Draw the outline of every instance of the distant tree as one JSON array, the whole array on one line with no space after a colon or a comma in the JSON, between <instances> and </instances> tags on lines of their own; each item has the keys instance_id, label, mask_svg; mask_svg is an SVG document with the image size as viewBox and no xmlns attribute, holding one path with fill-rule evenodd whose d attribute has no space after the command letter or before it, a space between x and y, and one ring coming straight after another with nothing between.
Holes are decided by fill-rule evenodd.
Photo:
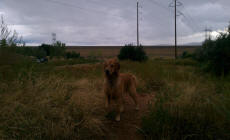
<instances>
[{"instance_id":1,"label":"distant tree","mask_svg":"<svg viewBox=\"0 0 230 140\"><path fill-rule=\"evenodd\" d=\"M18 32L17 34L16 30L13 31L9 29L7 25L4 20L3 16L1 16L0 29L1 30L0 37L0 46L5 47L9 46L13 47L18 46L25 46L25 42L24 42L22 37L19 37Z\"/></svg>"}]
</instances>

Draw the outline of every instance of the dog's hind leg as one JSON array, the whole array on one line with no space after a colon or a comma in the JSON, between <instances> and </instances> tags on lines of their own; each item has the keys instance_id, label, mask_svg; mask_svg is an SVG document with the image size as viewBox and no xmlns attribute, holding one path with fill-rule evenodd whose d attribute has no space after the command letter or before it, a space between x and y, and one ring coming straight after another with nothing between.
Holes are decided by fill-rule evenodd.
<instances>
[{"instance_id":1,"label":"dog's hind leg","mask_svg":"<svg viewBox=\"0 0 230 140\"><path fill-rule=\"evenodd\" d=\"M139 110L139 106L138 102L137 97L136 87L135 84L131 84L128 91L129 95L131 96L135 103L136 107L136 108L134 109Z\"/></svg>"}]
</instances>

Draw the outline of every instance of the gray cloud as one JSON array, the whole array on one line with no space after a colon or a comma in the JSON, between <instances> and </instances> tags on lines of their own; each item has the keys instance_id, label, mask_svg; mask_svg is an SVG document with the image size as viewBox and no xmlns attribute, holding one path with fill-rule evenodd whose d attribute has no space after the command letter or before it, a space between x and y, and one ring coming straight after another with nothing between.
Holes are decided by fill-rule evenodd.
<instances>
[{"instance_id":1,"label":"gray cloud","mask_svg":"<svg viewBox=\"0 0 230 140\"><path fill-rule=\"evenodd\" d=\"M51 42L51 33L55 32L57 35L57 39L67 43L69 45L122 45L126 43L136 42L136 0L64 0L1 0L0 13L4 15L6 21L12 29L16 29L19 33L23 35L25 40L38 44ZM180 44L203 41L204 38L203 31L206 25L214 30L222 30L227 26L230 19L230 4L229 0L195 0L191 1L183 1L184 5L177 8L185 15L178 17L178 40ZM171 0L139 0L142 8L140 8L140 35L141 43L146 45L153 44L173 44L174 32L173 9L169 8L168 6Z\"/></svg>"}]
</instances>

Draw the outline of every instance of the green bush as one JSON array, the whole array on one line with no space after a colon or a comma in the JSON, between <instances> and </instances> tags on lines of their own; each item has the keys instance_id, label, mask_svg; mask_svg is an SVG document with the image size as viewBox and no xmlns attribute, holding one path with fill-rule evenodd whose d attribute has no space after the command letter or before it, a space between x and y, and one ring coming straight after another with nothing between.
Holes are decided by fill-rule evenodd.
<instances>
[{"instance_id":1,"label":"green bush","mask_svg":"<svg viewBox=\"0 0 230 140\"><path fill-rule=\"evenodd\" d=\"M46 56L50 56L50 51L52 46L48 44L41 44L43 45L39 46L39 49L44 50L46 54Z\"/></svg>"},{"instance_id":2,"label":"green bush","mask_svg":"<svg viewBox=\"0 0 230 140\"><path fill-rule=\"evenodd\" d=\"M182 59L189 58L193 57L193 54L188 53L190 52L184 51L181 56Z\"/></svg>"},{"instance_id":3,"label":"green bush","mask_svg":"<svg viewBox=\"0 0 230 140\"><path fill-rule=\"evenodd\" d=\"M39 49L44 51L46 54L46 56L50 56L51 58L56 57L63 57L65 54L66 48L65 44L60 42L61 41L58 41L52 45L46 44L41 44L43 45L39 46Z\"/></svg>"},{"instance_id":4,"label":"green bush","mask_svg":"<svg viewBox=\"0 0 230 140\"><path fill-rule=\"evenodd\" d=\"M68 59L79 58L80 57L80 53L77 53L73 51L69 52L66 52L65 56L67 60Z\"/></svg>"},{"instance_id":5,"label":"green bush","mask_svg":"<svg viewBox=\"0 0 230 140\"><path fill-rule=\"evenodd\" d=\"M56 41L58 42L54 43L52 47L50 47L50 55L51 59L53 57L59 57L57 58L62 57L65 55L66 48L65 44L60 42L61 41Z\"/></svg>"},{"instance_id":6,"label":"green bush","mask_svg":"<svg viewBox=\"0 0 230 140\"><path fill-rule=\"evenodd\" d=\"M229 25L228 33L221 33L219 37L215 40L206 40L203 44L202 48L197 49L195 53L195 59L199 61L204 70L212 72L218 76L225 75L229 74L230 70L230 27Z\"/></svg>"},{"instance_id":7,"label":"green bush","mask_svg":"<svg viewBox=\"0 0 230 140\"><path fill-rule=\"evenodd\" d=\"M118 56L119 59L121 60L125 60L140 61L146 61L148 58L142 46L133 46L132 44L128 44L121 48L120 52Z\"/></svg>"}]
</instances>

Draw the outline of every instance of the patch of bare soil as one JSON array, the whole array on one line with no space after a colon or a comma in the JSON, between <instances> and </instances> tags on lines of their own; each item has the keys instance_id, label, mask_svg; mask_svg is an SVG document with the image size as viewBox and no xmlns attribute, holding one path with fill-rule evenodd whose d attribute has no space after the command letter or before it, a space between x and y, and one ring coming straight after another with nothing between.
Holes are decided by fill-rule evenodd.
<instances>
[{"instance_id":1,"label":"patch of bare soil","mask_svg":"<svg viewBox=\"0 0 230 140\"><path fill-rule=\"evenodd\" d=\"M115 120L110 120L108 119L104 122L107 129L107 131L105 139L112 140L140 140L145 139L144 133L142 131L140 127L141 123L142 116L146 114L148 111L149 104L152 104L154 96L154 94L142 94L138 96L140 106L140 110L138 111L135 110L135 106L134 103L131 98L127 95L125 98L125 110L122 114L121 117L121 121L119 122L113 121Z\"/></svg>"}]
</instances>

